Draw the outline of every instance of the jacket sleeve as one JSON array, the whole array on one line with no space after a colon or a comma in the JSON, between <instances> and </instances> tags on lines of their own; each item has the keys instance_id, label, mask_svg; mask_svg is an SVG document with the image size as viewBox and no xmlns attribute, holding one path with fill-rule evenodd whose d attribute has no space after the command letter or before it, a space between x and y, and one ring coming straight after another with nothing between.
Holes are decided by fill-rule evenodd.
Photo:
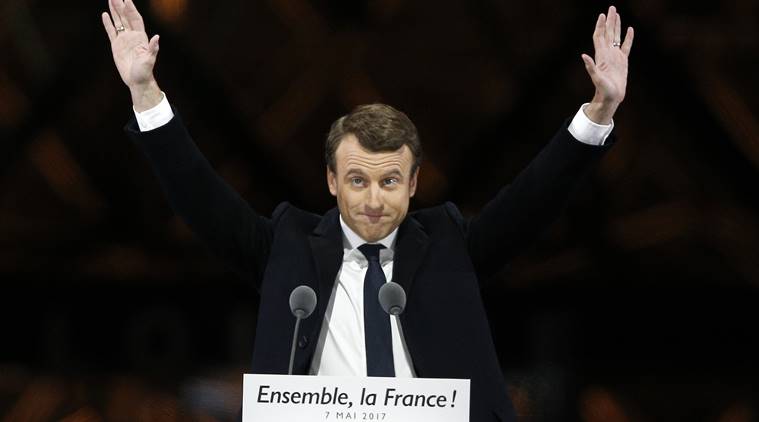
<instances>
[{"instance_id":1,"label":"jacket sleeve","mask_svg":"<svg viewBox=\"0 0 759 422\"><path fill-rule=\"evenodd\" d=\"M463 222L463 229L471 259L481 279L487 278L504 267L515 256L533 243L539 236L563 211L574 188L589 170L615 142L613 131L603 146L593 146L577 141L568 131L568 119L551 140L523 171L508 185L501 189L495 197L485 205L479 214Z\"/></svg>"},{"instance_id":2,"label":"jacket sleeve","mask_svg":"<svg viewBox=\"0 0 759 422\"><path fill-rule=\"evenodd\" d=\"M143 152L149 161L172 208L220 259L229 265L242 277L247 280L253 279L258 290L272 243L274 221L257 214L213 169L192 140L177 111L170 123L150 131L140 132L134 117L126 126L125 130L132 140Z\"/></svg>"}]
</instances>

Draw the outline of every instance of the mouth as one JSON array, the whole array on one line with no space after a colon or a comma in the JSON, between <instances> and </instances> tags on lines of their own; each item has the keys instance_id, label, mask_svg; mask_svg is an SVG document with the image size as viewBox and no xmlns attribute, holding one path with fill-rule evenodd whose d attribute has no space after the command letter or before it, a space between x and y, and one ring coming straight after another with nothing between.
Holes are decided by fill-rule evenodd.
<instances>
[{"instance_id":1,"label":"mouth","mask_svg":"<svg viewBox=\"0 0 759 422\"><path fill-rule=\"evenodd\" d=\"M372 223L377 223L384 215L380 213L381 214L362 213L363 216L367 217L368 220Z\"/></svg>"}]
</instances>

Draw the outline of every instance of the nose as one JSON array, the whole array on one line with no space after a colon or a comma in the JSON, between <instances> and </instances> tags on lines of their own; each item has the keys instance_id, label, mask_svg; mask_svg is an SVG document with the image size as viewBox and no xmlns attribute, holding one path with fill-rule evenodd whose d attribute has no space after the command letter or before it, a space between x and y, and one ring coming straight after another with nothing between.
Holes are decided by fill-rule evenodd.
<instances>
[{"instance_id":1,"label":"nose","mask_svg":"<svg viewBox=\"0 0 759 422\"><path fill-rule=\"evenodd\" d=\"M367 198L366 205L367 211L376 212L381 212L383 208L384 204L382 200L382 191L380 187L374 184L372 184L368 190L367 188Z\"/></svg>"}]
</instances>

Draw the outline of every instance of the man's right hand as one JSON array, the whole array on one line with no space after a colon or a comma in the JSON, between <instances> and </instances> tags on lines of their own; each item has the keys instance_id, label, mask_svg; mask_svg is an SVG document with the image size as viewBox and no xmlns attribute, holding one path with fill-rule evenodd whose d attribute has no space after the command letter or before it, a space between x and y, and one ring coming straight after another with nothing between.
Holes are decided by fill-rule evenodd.
<instances>
[{"instance_id":1,"label":"man's right hand","mask_svg":"<svg viewBox=\"0 0 759 422\"><path fill-rule=\"evenodd\" d=\"M146 33L143 20L132 0L108 0L111 14L104 12L102 16L102 21L110 41L114 62L123 81L130 89L135 110L139 112L152 108L162 100L163 96L154 78L153 71L159 48L159 35L154 35L149 41Z\"/></svg>"}]
</instances>

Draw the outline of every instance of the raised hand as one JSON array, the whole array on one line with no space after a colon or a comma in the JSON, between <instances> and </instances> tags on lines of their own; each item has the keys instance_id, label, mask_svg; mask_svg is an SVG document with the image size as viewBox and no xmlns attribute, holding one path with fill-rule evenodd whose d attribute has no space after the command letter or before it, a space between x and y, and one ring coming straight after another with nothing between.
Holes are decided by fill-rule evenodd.
<instances>
[{"instance_id":1,"label":"raised hand","mask_svg":"<svg viewBox=\"0 0 759 422\"><path fill-rule=\"evenodd\" d=\"M143 20L132 0L109 0L110 16L106 11L101 15L103 24L110 41L114 62L123 81L130 89L135 107L138 111L152 107L160 101L162 97L154 78L153 69L156 61L159 48L159 36L155 35L149 41L145 30Z\"/></svg>"},{"instance_id":2,"label":"raised hand","mask_svg":"<svg viewBox=\"0 0 759 422\"><path fill-rule=\"evenodd\" d=\"M621 19L614 6L609 6L608 15L600 14L597 20L593 37L595 53L595 59L586 54L581 55L587 71L595 87L595 93L592 101L585 111L589 118L597 123L608 124L617 108L624 99L626 91L628 68L628 57L633 44L634 32L632 27L628 27L623 41L622 38Z\"/></svg>"}]
</instances>

